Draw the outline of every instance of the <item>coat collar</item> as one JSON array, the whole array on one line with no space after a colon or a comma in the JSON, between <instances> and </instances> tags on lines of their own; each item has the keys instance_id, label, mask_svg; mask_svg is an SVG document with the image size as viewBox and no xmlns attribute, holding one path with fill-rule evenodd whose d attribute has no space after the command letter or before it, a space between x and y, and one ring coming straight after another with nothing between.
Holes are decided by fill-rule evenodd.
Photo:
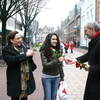
<instances>
[{"instance_id":1,"label":"coat collar","mask_svg":"<svg viewBox=\"0 0 100 100\"><path fill-rule=\"evenodd\" d=\"M20 53L16 50L10 45L9 45L5 48L10 52L16 54L17 53L18 54ZM24 50L24 52L26 52L26 48L22 45L22 46Z\"/></svg>"},{"instance_id":2,"label":"coat collar","mask_svg":"<svg viewBox=\"0 0 100 100\"><path fill-rule=\"evenodd\" d=\"M9 52L16 54L17 53L18 54L20 53L11 46L9 44L6 48L8 51Z\"/></svg>"},{"instance_id":3,"label":"coat collar","mask_svg":"<svg viewBox=\"0 0 100 100\"><path fill-rule=\"evenodd\" d=\"M97 36L93 39L91 39L91 42L93 46L100 38L100 34L97 35L99 36Z\"/></svg>"}]
</instances>

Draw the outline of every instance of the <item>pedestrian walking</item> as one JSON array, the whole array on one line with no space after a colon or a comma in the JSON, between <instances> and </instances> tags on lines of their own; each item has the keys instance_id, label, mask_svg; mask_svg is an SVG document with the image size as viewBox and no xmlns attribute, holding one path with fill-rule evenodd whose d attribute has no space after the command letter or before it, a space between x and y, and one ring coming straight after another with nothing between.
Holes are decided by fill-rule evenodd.
<instances>
[{"instance_id":1,"label":"pedestrian walking","mask_svg":"<svg viewBox=\"0 0 100 100\"><path fill-rule=\"evenodd\" d=\"M28 95L33 93L36 88L35 86L35 82L32 71L34 71L36 68L36 66L33 60L32 59L33 54L34 56L34 52L32 50L28 50L26 46L22 44L22 38L21 38L19 33L17 31L13 31L8 34L7 39L8 45L3 48L2 52L4 61L7 63L7 69L6 73L7 79L7 95L11 97L11 100L28 100Z\"/></svg>"},{"instance_id":2,"label":"pedestrian walking","mask_svg":"<svg viewBox=\"0 0 100 100\"><path fill-rule=\"evenodd\" d=\"M81 64L85 62L88 62L88 64L84 67L87 72L88 70L88 75L85 89L84 96L83 100L100 100L100 25L96 22L88 22L84 27L84 34L87 35L88 38L92 40L89 43L89 48L87 53L81 56L76 58L77 59L66 59L66 63L68 64L72 64L78 61L79 62L81 62Z\"/></svg>"},{"instance_id":3,"label":"pedestrian walking","mask_svg":"<svg viewBox=\"0 0 100 100\"><path fill-rule=\"evenodd\" d=\"M68 52L69 43L68 42L64 42L65 49L65 53L69 53Z\"/></svg>"},{"instance_id":4,"label":"pedestrian walking","mask_svg":"<svg viewBox=\"0 0 100 100\"><path fill-rule=\"evenodd\" d=\"M71 52L72 53L73 53L74 45L73 41L70 41L69 45Z\"/></svg>"},{"instance_id":5,"label":"pedestrian walking","mask_svg":"<svg viewBox=\"0 0 100 100\"><path fill-rule=\"evenodd\" d=\"M40 49L41 58L43 67L42 74L42 83L44 91L44 99L42 100L56 100L57 91L58 87L59 81L63 81L64 79L64 75L62 65L62 61L64 61L64 57L61 56L60 45L59 37L58 37L56 33L49 33L46 38L41 48Z\"/></svg>"}]
</instances>

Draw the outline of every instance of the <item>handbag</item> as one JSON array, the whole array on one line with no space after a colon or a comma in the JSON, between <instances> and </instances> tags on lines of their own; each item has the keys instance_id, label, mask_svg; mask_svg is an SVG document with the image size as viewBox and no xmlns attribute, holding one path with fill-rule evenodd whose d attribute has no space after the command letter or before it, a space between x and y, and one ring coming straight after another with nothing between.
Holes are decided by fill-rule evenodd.
<instances>
[{"instance_id":1,"label":"handbag","mask_svg":"<svg viewBox=\"0 0 100 100\"><path fill-rule=\"evenodd\" d=\"M61 81L59 82L58 91L58 95L60 100L68 100L68 98L66 88L67 85L65 81Z\"/></svg>"},{"instance_id":2,"label":"handbag","mask_svg":"<svg viewBox=\"0 0 100 100\"><path fill-rule=\"evenodd\" d=\"M31 62L31 67L33 72L37 67L35 63L34 64L34 60L32 64Z\"/></svg>"},{"instance_id":3,"label":"handbag","mask_svg":"<svg viewBox=\"0 0 100 100\"><path fill-rule=\"evenodd\" d=\"M37 67L37 66L32 59L32 57L29 57L29 65L31 68L33 72Z\"/></svg>"}]
</instances>

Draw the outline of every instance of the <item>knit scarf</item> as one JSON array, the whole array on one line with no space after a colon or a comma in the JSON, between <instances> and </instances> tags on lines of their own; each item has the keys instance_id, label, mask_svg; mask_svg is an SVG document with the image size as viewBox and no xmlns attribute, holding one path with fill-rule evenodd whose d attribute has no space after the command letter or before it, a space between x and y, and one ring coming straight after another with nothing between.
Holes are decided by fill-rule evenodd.
<instances>
[{"instance_id":1,"label":"knit scarf","mask_svg":"<svg viewBox=\"0 0 100 100\"><path fill-rule=\"evenodd\" d=\"M28 60L24 61L23 60L20 64L21 80L21 93L19 97L22 98L27 97L28 93L27 92L27 82L29 79L29 71ZM16 50L21 54L25 53L24 52L23 48L20 46L21 47L16 47L14 46L15 51Z\"/></svg>"}]
</instances>

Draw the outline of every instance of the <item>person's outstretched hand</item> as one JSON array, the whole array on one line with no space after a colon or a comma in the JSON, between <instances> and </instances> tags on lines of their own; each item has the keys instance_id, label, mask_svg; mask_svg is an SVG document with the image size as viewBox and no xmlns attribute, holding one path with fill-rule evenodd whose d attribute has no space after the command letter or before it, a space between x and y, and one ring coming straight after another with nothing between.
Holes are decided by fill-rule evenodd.
<instances>
[{"instance_id":1,"label":"person's outstretched hand","mask_svg":"<svg viewBox=\"0 0 100 100\"><path fill-rule=\"evenodd\" d=\"M65 63L68 64L72 64L76 63L77 60L75 59L65 59Z\"/></svg>"}]
</instances>

